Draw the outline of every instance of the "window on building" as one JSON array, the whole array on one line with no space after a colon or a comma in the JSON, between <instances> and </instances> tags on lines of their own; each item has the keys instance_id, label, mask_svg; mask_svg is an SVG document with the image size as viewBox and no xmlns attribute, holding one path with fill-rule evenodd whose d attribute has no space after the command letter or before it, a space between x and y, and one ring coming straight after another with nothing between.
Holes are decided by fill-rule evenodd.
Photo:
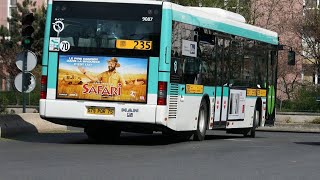
<instances>
[{"instance_id":1,"label":"window on building","mask_svg":"<svg viewBox=\"0 0 320 180\"><path fill-rule=\"evenodd\" d=\"M17 8L18 7L14 6L9 8L9 13L11 17L13 11L17 10Z\"/></svg>"},{"instance_id":2,"label":"window on building","mask_svg":"<svg viewBox=\"0 0 320 180\"><path fill-rule=\"evenodd\" d=\"M16 6L17 2L17 0L10 0L10 5L12 6Z\"/></svg>"},{"instance_id":3,"label":"window on building","mask_svg":"<svg viewBox=\"0 0 320 180\"><path fill-rule=\"evenodd\" d=\"M0 91L9 91L13 89L12 85L13 79L9 77L0 77Z\"/></svg>"},{"instance_id":4,"label":"window on building","mask_svg":"<svg viewBox=\"0 0 320 180\"><path fill-rule=\"evenodd\" d=\"M0 76L0 91L4 91L3 84L5 82L3 77Z\"/></svg>"},{"instance_id":5,"label":"window on building","mask_svg":"<svg viewBox=\"0 0 320 180\"><path fill-rule=\"evenodd\" d=\"M310 9L317 8L319 4L319 0L305 0L305 7L306 9Z\"/></svg>"},{"instance_id":6,"label":"window on building","mask_svg":"<svg viewBox=\"0 0 320 180\"><path fill-rule=\"evenodd\" d=\"M12 90L12 82L13 80L9 77L7 77L6 80L6 91L8 91Z\"/></svg>"},{"instance_id":7,"label":"window on building","mask_svg":"<svg viewBox=\"0 0 320 180\"><path fill-rule=\"evenodd\" d=\"M320 84L320 74L313 74L313 83L316 84Z\"/></svg>"}]
</instances>

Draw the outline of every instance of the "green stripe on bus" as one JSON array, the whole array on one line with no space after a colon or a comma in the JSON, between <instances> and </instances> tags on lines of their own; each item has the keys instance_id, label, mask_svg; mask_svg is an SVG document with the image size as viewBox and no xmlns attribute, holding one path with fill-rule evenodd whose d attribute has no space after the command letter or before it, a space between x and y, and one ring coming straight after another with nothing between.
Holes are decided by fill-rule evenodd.
<instances>
[{"instance_id":1,"label":"green stripe on bus","mask_svg":"<svg viewBox=\"0 0 320 180\"><path fill-rule=\"evenodd\" d=\"M46 66L42 66L42 75L47 76L48 74L48 67Z\"/></svg>"},{"instance_id":2,"label":"green stripe on bus","mask_svg":"<svg viewBox=\"0 0 320 180\"><path fill-rule=\"evenodd\" d=\"M48 67L48 88L51 88L56 89L57 78L58 58L58 53L56 52L49 52L49 59L50 65Z\"/></svg>"},{"instance_id":3,"label":"green stripe on bus","mask_svg":"<svg viewBox=\"0 0 320 180\"><path fill-rule=\"evenodd\" d=\"M149 62L148 80L148 94L157 94L158 82L158 76L159 58L155 57L150 57Z\"/></svg>"},{"instance_id":4,"label":"green stripe on bus","mask_svg":"<svg viewBox=\"0 0 320 180\"><path fill-rule=\"evenodd\" d=\"M48 65L48 59L49 43L50 34L51 20L52 8L52 4L48 4L47 11L46 22L44 36L43 53L42 61L42 65Z\"/></svg>"},{"instance_id":5,"label":"green stripe on bus","mask_svg":"<svg viewBox=\"0 0 320 180\"><path fill-rule=\"evenodd\" d=\"M255 96L246 96L246 99L257 99L257 97Z\"/></svg>"},{"instance_id":6,"label":"green stripe on bus","mask_svg":"<svg viewBox=\"0 0 320 180\"><path fill-rule=\"evenodd\" d=\"M203 27L220 31L225 33L229 33L235 35L257 40L268 43L277 45L278 43L278 38L273 36L269 36L261 33L235 26L203 18L190 15L191 14L184 13L177 11L173 11L173 20L179 21L185 23Z\"/></svg>"},{"instance_id":7,"label":"green stripe on bus","mask_svg":"<svg viewBox=\"0 0 320 180\"><path fill-rule=\"evenodd\" d=\"M216 87L216 93L215 91L216 95L217 96L222 96L222 87Z\"/></svg>"},{"instance_id":8,"label":"green stripe on bus","mask_svg":"<svg viewBox=\"0 0 320 180\"><path fill-rule=\"evenodd\" d=\"M170 72L159 72L159 81L168 82L169 82L170 78Z\"/></svg>"},{"instance_id":9,"label":"green stripe on bus","mask_svg":"<svg viewBox=\"0 0 320 180\"><path fill-rule=\"evenodd\" d=\"M170 71L171 57L172 35L171 37L172 31L172 10L171 10L165 9L167 10L163 10L162 17L161 31L161 35L160 44L161 44L160 49L160 61L159 70L162 71Z\"/></svg>"},{"instance_id":10,"label":"green stripe on bus","mask_svg":"<svg viewBox=\"0 0 320 180\"><path fill-rule=\"evenodd\" d=\"M229 87L223 87L223 96L226 96L224 97L229 96Z\"/></svg>"},{"instance_id":11,"label":"green stripe on bus","mask_svg":"<svg viewBox=\"0 0 320 180\"><path fill-rule=\"evenodd\" d=\"M208 97L213 97L214 96L215 88L216 87L212 87L204 86L204 94L208 94L210 96Z\"/></svg>"}]
</instances>

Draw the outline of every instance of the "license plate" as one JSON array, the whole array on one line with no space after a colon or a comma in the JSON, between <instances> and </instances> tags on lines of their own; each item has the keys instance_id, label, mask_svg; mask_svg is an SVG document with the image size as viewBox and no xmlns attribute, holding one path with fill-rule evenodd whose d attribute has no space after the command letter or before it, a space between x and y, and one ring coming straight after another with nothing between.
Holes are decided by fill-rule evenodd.
<instances>
[{"instance_id":1,"label":"license plate","mask_svg":"<svg viewBox=\"0 0 320 180\"><path fill-rule=\"evenodd\" d=\"M105 115L114 115L115 109L111 107L87 107L87 113L90 114Z\"/></svg>"}]
</instances>

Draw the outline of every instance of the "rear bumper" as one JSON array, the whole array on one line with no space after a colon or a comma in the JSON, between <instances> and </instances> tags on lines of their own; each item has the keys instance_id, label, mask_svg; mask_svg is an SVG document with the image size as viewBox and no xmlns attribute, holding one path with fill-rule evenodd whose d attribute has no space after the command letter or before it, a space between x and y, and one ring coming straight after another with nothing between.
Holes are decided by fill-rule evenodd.
<instances>
[{"instance_id":1,"label":"rear bumper","mask_svg":"<svg viewBox=\"0 0 320 180\"><path fill-rule=\"evenodd\" d=\"M166 112L166 106L161 106L144 104L122 103L114 103L87 101L65 100L54 100L40 99L40 116L45 119L54 123L78 127L84 127L98 123L103 124L113 125L122 124L122 126L128 124L140 124L145 126L146 124L153 125L166 126L166 120L165 122ZM111 107L115 108L115 115L102 115L88 114L86 108L90 106L107 107Z\"/></svg>"}]
</instances>

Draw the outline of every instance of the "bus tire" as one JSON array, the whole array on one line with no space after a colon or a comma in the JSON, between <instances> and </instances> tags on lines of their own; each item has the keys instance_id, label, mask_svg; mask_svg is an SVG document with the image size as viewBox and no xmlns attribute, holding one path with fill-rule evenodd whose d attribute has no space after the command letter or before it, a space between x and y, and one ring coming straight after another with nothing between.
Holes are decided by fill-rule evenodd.
<instances>
[{"instance_id":1,"label":"bus tire","mask_svg":"<svg viewBox=\"0 0 320 180\"><path fill-rule=\"evenodd\" d=\"M204 140L206 132L208 119L208 107L206 102L204 101L206 100L202 100L200 105L198 117L197 129L194 133L193 138L194 141L200 141Z\"/></svg>"},{"instance_id":2,"label":"bus tire","mask_svg":"<svg viewBox=\"0 0 320 180\"><path fill-rule=\"evenodd\" d=\"M255 138L256 136L256 130L258 123L259 125L260 117L260 112L259 110L255 108L254 115L253 124L249 131L250 132L245 133L244 136L247 137Z\"/></svg>"}]
</instances>

